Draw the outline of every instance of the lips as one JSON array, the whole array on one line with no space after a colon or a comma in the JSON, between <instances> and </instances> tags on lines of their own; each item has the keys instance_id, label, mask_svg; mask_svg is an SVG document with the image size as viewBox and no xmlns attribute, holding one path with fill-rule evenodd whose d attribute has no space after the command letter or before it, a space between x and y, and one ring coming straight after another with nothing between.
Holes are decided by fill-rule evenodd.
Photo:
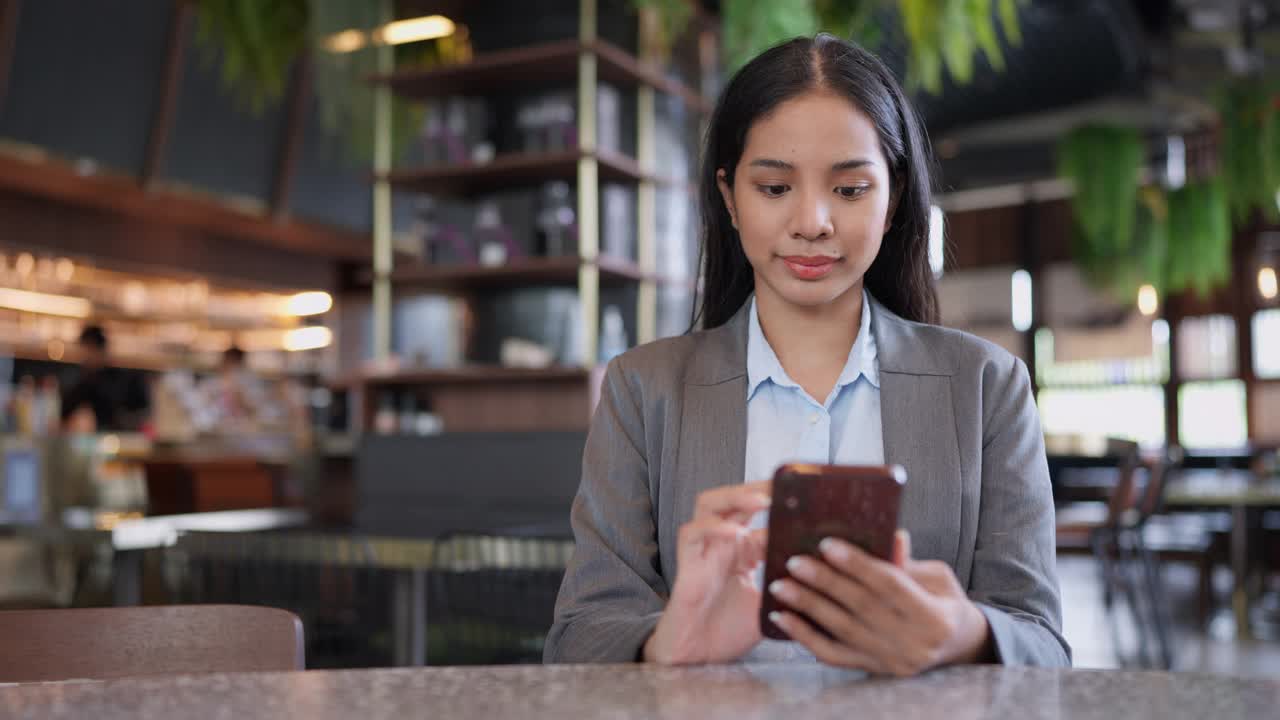
<instances>
[{"instance_id":1,"label":"lips","mask_svg":"<svg viewBox=\"0 0 1280 720\"><path fill-rule=\"evenodd\" d=\"M804 280L816 280L828 275L839 261L840 263L840 258L825 256L785 256L781 258L788 269L795 276Z\"/></svg>"}]
</instances>

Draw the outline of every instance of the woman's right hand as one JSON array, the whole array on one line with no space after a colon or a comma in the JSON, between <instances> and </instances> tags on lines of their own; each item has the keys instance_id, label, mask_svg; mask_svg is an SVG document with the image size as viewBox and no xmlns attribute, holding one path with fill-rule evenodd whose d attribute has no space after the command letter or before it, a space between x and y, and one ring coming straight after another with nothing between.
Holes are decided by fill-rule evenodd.
<instances>
[{"instance_id":1,"label":"woman's right hand","mask_svg":"<svg viewBox=\"0 0 1280 720\"><path fill-rule=\"evenodd\" d=\"M771 501L771 483L767 481L718 488L704 492L698 498L693 519L679 529L676 580L662 617L644 647L644 661L665 664L696 664L734 661L750 651L762 638L759 627L761 593L753 581L752 572L765 558L766 530L749 530L748 525L755 514L768 509Z\"/></svg>"}]
</instances>

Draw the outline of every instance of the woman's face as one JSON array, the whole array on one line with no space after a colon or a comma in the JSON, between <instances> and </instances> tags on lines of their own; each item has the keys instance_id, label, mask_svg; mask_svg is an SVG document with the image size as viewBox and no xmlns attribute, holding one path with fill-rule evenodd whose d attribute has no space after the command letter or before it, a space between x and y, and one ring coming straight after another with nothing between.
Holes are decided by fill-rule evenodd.
<instances>
[{"instance_id":1,"label":"woman's face","mask_svg":"<svg viewBox=\"0 0 1280 720\"><path fill-rule=\"evenodd\" d=\"M895 198L874 124L847 99L826 92L812 91L785 102L755 122L747 134L744 150L729 185L722 169L718 185L754 272L756 292L761 302L777 301L814 311L861 291L863 275L874 260L890 224Z\"/></svg>"}]
</instances>

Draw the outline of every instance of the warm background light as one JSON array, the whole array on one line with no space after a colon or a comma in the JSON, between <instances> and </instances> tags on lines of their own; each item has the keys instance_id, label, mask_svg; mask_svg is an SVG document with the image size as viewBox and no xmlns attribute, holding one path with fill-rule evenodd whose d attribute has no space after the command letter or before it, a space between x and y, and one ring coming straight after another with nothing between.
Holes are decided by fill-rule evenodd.
<instances>
[{"instance_id":1,"label":"warm background light","mask_svg":"<svg viewBox=\"0 0 1280 720\"><path fill-rule=\"evenodd\" d=\"M1280 292L1277 283L1277 274L1273 267L1266 266L1261 268L1258 273L1258 286L1260 294L1266 299L1270 300L1275 299Z\"/></svg>"},{"instance_id":2,"label":"warm background light","mask_svg":"<svg viewBox=\"0 0 1280 720\"><path fill-rule=\"evenodd\" d=\"M317 326L289 330L284 334L283 345L286 351L299 351L323 348L328 346L332 341L332 333L327 327Z\"/></svg>"},{"instance_id":3,"label":"warm background light","mask_svg":"<svg viewBox=\"0 0 1280 720\"><path fill-rule=\"evenodd\" d=\"M1158 295L1154 286L1148 284L1143 286L1139 289L1137 301L1139 310L1144 316L1150 316L1156 314L1158 307Z\"/></svg>"},{"instance_id":4,"label":"warm background light","mask_svg":"<svg viewBox=\"0 0 1280 720\"><path fill-rule=\"evenodd\" d=\"M337 33L327 38L323 43L324 47L331 52L338 53L346 53L353 52L362 48L366 43L366 34L359 30L352 29Z\"/></svg>"},{"instance_id":5,"label":"warm background light","mask_svg":"<svg viewBox=\"0 0 1280 720\"><path fill-rule=\"evenodd\" d=\"M336 33L323 40L322 44L328 51L336 53L350 53L366 47L372 38L373 44L394 45L437 39L453 35L456 31L456 24L446 16L432 15L387 23L369 33L356 29L351 29Z\"/></svg>"},{"instance_id":6,"label":"warm background light","mask_svg":"<svg viewBox=\"0 0 1280 720\"><path fill-rule=\"evenodd\" d=\"M299 293L287 299L285 306L285 314L292 316L307 316L321 314L329 311L334 304L330 293L319 291Z\"/></svg>"},{"instance_id":7,"label":"warm background light","mask_svg":"<svg viewBox=\"0 0 1280 720\"><path fill-rule=\"evenodd\" d=\"M432 15L424 17L396 21L389 23L375 33L375 37L385 44L393 45L442 38L453 34L455 30L455 24L449 19L440 15Z\"/></svg>"},{"instance_id":8,"label":"warm background light","mask_svg":"<svg viewBox=\"0 0 1280 720\"><path fill-rule=\"evenodd\" d=\"M74 278L75 266L73 262L66 258L62 258L56 261L55 268L55 274L57 279L63 283L69 283Z\"/></svg>"},{"instance_id":9,"label":"warm background light","mask_svg":"<svg viewBox=\"0 0 1280 720\"><path fill-rule=\"evenodd\" d=\"M4 308L40 314L79 318L87 318L93 309L90 302L82 298L41 293L8 288L0 288L0 308Z\"/></svg>"}]
</instances>

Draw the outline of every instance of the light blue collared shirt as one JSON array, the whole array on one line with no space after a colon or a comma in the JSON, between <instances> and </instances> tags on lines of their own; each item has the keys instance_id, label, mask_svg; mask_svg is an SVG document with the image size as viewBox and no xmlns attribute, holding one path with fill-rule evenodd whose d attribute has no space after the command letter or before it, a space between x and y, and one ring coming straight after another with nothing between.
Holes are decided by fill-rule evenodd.
<instances>
[{"instance_id":1,"label":"light blue collared shirt","mask_svg":"<svg viewBox=\"0 0 1280 720\"><path fill-rule=\"evenodd\" d=\"M760 327L755 298L751 300L747 354L747 420L745 482L771 479L778 466L790 462L855 465L884 465L879 373L876 344L871 328L870 295L864 290L859 332L841 373L828 397L819 402L788 376ZM801 659L812 660L812 656L799 645L765 640L744 659L750 662ZM754 528L767 525L767 512L752 518Z\"/></svg>"}]
</instances>

